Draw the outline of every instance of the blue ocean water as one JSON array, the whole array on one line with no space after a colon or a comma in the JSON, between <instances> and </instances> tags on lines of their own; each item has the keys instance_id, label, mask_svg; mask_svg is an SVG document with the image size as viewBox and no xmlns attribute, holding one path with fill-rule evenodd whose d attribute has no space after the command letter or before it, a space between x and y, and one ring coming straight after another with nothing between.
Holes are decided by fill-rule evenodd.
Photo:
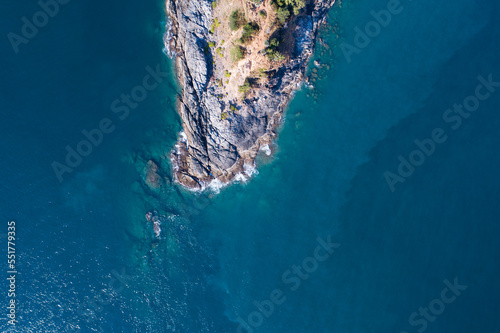
<instances>
[{"instance_id":1,"label":"blue ocean water","mask_svg":"<svg viewBox=\"0 0 500 333\"><path fill-rule=\"evenodd\" d=\"M6 234L8 220L16 221L18 325L9 327L6 316L0 316L1 331L36 332L481 332L500 332L498 275L499 187L498 165L500 87L491 86L489 94L467 118L443 120L446 111L475 93L482 78L500 82L499 3L490 0L442 2L415 1L374 1L338 2L328 17L335 29L323 29L321 35L327 46L318 46L314 57L331 68L320 68L314 90L300 90L288 109L272 156L259 158L258 174L245 184L235 184L216 193L187 193L171 181L168 157L181 126L175 111L176 86L172 61L161 52L165 21L162 1L133 2L69 2L15 54L8 37L2 39L0 107L2 117L0 219ZM52 167L54 161L64 162L67 146L74 147L106 117L116 126L60 183ZM164 75L162 82L122 120L112 109L112 103L123 94L129 94L157 64ZM391 187L386 180L387 171L398 176L399 156L409 161L411 154L439 128L446 137L404 179ZM21 32L23 16L30 17L41 8L34 2L1 5L0 27L4 35ZM391 21L371 36L367 45L356 44L356 33L375 19L370 12L393 8ZM153 191L144 184L144 166L150 160L163 167L166 187ZM162 215L162 238L157 239L144 213L155 210ZM358 51L345 57L341 45L357 46ZM1 300L8 301L5 282ZM335 247L320 246L332 241Z\"/></svg>"}]
</instances>

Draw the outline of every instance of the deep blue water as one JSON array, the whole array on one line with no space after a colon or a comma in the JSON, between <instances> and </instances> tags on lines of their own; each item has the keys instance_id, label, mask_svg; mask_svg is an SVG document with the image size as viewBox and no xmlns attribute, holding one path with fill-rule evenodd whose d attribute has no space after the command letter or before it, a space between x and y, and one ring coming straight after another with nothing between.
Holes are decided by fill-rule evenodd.
<instances>
[{"instance_id":1,"label":"deep blue water","mask_svg":"<svg viewBox=\"0 0 500 333\"><path fill-rule=\"evenodd\" d=\"M355 45L356 31L374 19L369 12L387 9L388 1L362 1L337 3L328 20L339 27L320 32L328 47L318 46L315 58L331 66L320 68L315 90L301 90L290 105L272 157L260 157L258 172L247 184L235 184L216 193L192 194L171 183L168 156L181 125L175 110L176 88L171 61L161 52L165 21L162 1L133 2L69 2L15 54L6 34L21 32L23 15L30 18L40 9L35 1L0 5L1 50L0 79L1 142L0 234L7 233L7 221L16 221L18 323L14 331L7 323L6 311L0 317L1 331L41 332L236 332L243 321L256 332L500 332L500 289L496 283L499 272L499 158L500 87L479 88L484 99L458 122L447 110L472 99L481 77L500 83L500 5L494 1L402 1L388 25L372 35L368 44L346 58L340 45ZM67 145L75 149L80 141L106 117L115 127L60 183L51 164L65 161ZM160 84L122 120L111 108L113 101L142 83L150 68L158 67L165 73ZM145 163L151 159L164 168L167 185L160 191L149 190L143 181ZM386 173L398 174L399 156L407 160L411 157L423 159L403 181L388 185ZM156 208L162 216L162 238L157 239L143 214ZM415 139L426 143L437 129L442 139L428 155L415 153ZM331 255L319 262L310 257L330 254L318 246L318 238L338 244ZM7 282L3 283L2 304L7 304ZM463 290L445 291L456 280ZM308 271L293 272L294 265L304 265ZM269 299L279 300L270 311Z\"/></svg>"}]
</instances>

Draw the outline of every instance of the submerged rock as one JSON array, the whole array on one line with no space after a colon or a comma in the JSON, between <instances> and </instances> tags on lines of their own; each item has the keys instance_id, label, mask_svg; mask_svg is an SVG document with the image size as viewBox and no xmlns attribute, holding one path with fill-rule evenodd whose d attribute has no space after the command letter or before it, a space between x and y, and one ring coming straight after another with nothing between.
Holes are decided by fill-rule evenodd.
<instances>
[{"instance_id":1,"label":"submerged rock","mask_svg":"<svg viewBox=\"0 0 500 333\"><path fill-rule=\"evenodd\" d=\"M153 161L149 160L146 165L144 169L144 181L148 187L152 190L157 190L161 188L165 183L163 178L160 174L159 168L157 164Z\"/></svg>"}]
</instances>

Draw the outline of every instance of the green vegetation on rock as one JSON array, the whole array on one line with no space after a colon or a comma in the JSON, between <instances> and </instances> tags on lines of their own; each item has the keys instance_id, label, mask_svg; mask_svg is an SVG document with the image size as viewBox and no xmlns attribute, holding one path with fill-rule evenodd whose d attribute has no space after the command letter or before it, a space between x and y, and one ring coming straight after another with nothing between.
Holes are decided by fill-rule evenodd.
<instances>
[{"instance_id":1,"label":"green vegetation on rock","mask_svg":"<svg viewBox=\"0 0 500 333\"><path fill-rule=\"evenodd\" d=\"M239 92L243 93L245 95L252 87L252 85L249 79L250 78L247 78L244 83L244 84L238 87Z\"/></svg>"},{"instance_id":2,"label":"green vegetation on rock","mask_svg":"<svg viewBox=\"0 0 500 333\"><path fill-rule=\"evenodd\" d=\"M231 58L233 61L234 62L241 60L245 57L245 52L244 48L239 45L235 45L231 50Z\"/></svg>"},{"instance_id":3,"label":"green vegetation on rock","mask_svg":"<svg viewBox=\"0 0 500 333\"><path fill-rule=\"evenodd\" d=\"M267 78L267 76L268 76L265 68L259 68L257 71L258 76L261 78Z\"/></svg>"},{"instance_id":4,"label":"green vegetation on rock","mask_svg":"<svg viewBox=\"0 0 500 333\"><path fill-rule=\"evenodd\" d=\"M237 10L233 11L229 18L229 25L231 30L233 31L237 30L243 26L247 23L247 21L244 14L240 10Z\"/></svg>"},{"instance_id":5,"label":"green vegetation on rock","mask_svg":"<svg viewBox=\"0 0 500 333\"><path fill-rule=\"evenodd\" d=\"M219 18L215 18L214 21L211 26L210 33L213 34L214 34L216 28L218 28L221 24L221 22L217 19Z\"/></svg>"},{"instance_id":6,"label":"green vegetation on rock","mask_svg":"<svg viewBox=\"0 0 500 333\"><path fill-rule=\"evenodd\" d=\"M277 17L278 19L282 24L286 22L286 20L290 17L290 13L288 9L285 7L279 7L277 11Z\"/></svg>"},{"instance_id":7,"label":"green vegetation on rock","mask_svg":"<svg viewBox=\"0 0 500 333\"><path fill-rule=\"evenodd\" d=\"M220 47L219 46L216 50L216 53L222 58L224 56L223 53L223 49Z\"/></svg>"},{"instance_id":8,"label":"green vegetation on rock","mask_svg":"<svg viewBox=\"0 0 500 333\"><path fill-rule=\"evenodd\" d=\"M298 15L301 9L305 7L305 0L284 0L287 5L291 6L293 11L294 15Z\"/></svg>"},{"instance_id":9,"label":"green vegetation on rock","mask_svg":"<svg viewBox=\"0 0 500 333\"><path fill-rule=\"evenodd\" d=\"M279 42L277 39L273 38L268 43L269 46L267 47L266 52L269 60L275 62L279 62L284 60L285 56L278 51Z\"/></svg>"},{"instance_id":10,"label":"green vegetation on rock","mask_svg":"<svg viewBox=\"0 0 500 333\"><path fill-rule=\"evenodd\" d=\"M251 22L246 24L243 28L243 32L242 37L238 41L242 44L246 44L250 42L251 41L254 34L260 30L259 25L255 22Z\"/></svg>"},{"instance_id":11,"label":"green vegetation on rock","mask_svg":"<svg viewBox=\"0 0 500 333\"><path fill-rule=\"evenodd\" d=\"M283 24L290 18L291 14L298 15L301 9L305 7L305 0L274 0L273 6L276 11L278 20Z\"/></svg>"}]
</instances>

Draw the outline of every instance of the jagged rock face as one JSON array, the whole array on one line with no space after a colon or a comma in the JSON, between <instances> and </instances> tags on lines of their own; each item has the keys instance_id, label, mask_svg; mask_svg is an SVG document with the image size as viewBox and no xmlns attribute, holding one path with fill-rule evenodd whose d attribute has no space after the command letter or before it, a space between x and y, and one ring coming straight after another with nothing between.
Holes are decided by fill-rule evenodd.
<instances>
[{"instance_id":1,"label":"jagged rock face","mask_svg":"<svg viewBox=\"0 0 500 333\"><path fill-rule=\"evenodd\" d=\"M293 34L295 41L295 55L278 69L266 86L260 87L250 99L246 99L243 106L238 112L232 113L228 119L222 120L221 113L227 106L225 101L218 98L215 85L211 81L213 65L205 51L210 39L209 29L212 23L212 9L210 0L166 0L167 13L171 20L174 38L171 47L176 54L177 73L182 89L179 106L179 112L183 122L183 129L185 136L180 139L172 156L176 179L183 185L192 188L203 188L211 181L216 179L224 183L230 182L238 174L244 171L245 164L252 165L261 146L269 144L274 137L284 108L303 79L306 64L313 52L315 38L319 25L335 0L312 0L313 8L311 15L298 17Z\"/></svg>"}]
</instances>

